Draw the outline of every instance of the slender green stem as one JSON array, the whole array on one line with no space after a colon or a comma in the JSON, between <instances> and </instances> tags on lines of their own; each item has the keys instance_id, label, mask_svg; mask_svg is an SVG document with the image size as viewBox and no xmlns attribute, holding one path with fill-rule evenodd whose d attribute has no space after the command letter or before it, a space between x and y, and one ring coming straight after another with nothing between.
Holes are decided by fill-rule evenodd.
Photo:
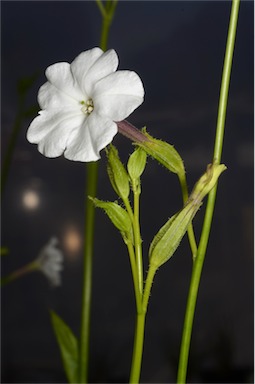
<instances>
[{"instance_id":1,"label":"slender green stem","mask_svg":"<svg viewBox=\"0 0 255 384\"><path fill-rule=\"evenodd\" d=\"M142 295L143 289L143 266L142 251L141 242L142 244L140 232L139 217L139 204L140 192L134 185L134 221L133 225L134 229L134 236L135 244L136 258L138 274L139 282L139 288Z\"/></svg>"},{"instance_id":2,"label":"slender green stem","mask_svg":"<svg viewBox=\"0 0 255 384\"><path fill-rule=\"evenodd\" d=\"M8 275L2 278L1 279L1 286L7 285L8 284L23 276L28 274L34 271L39 269L39 265L37 261L38 260L36 260L29 263Z\"/></svg>"},{"instance_id":3,"label":"slender green stem","mask_svg":"<svg viewBox=\"0 0 255 384\"><path fill-rule=\"evenodd\" d=\"M100 46L102 50L106 50L107 48L107 44L110 27L113 19L117 4L117 1L112 1L108 0L106 3L105 7L101 4L103 6L101 7L100 5L101 1L97 2L103 16L103 20L101 34ZM103 12L101 8L104 7L104 11Z\"/></svg>"},{"instance_id":4,"label":"slender green stem","mask_svg":"<svg viewBox=\"0 0 255 384\"><path fill-rule=\"evenodd\" d=\"M95 218L95 207L92 201L86 197L88 196L95 197L96 195L98 179L98 162L87 163L87 185L86 192L85 215L85 235L84 258L84 266L82 300L81 326L80 337L79 371L79 377L80 383L88 383L88 377L89 347L90 339L90 327L91 305L92 279L92 265L94 240ZM107 8L104 8L105 14L102 10L103 5L100 1L96 1L101 11L103 18L101 36L100 46L102 50L106 50L110 26L113 18L117 2L108 2ZM115 3L112 5L109 3Z\"/></svg>"},{"instance_id":5,"label":"slender green stem","mask_svg":"<svg viewBox=\"0 0 255 384\"><path fill-rule=\"evenodd\" d=\"M86 200L85 215L85 228L84 261L82 304L81 329L80 336L80 362L79 366L80 370L80 383L86 383L88 379L88 366L89 352L90 330L91 297L92 285L92 264L94 240L95 212L95 207L92 201L87 198ZM98 174L98 162L87 163L87 179L86 196L96 197Z\"/></svg>"},{"instance_id":6,"label":"slender green stem","mask_svg":"<svg viewBox=\"0 0 255 384\"><path fill-rule=\"evenodd\" d=\"M105 17L106 16L106 12L103 4L101 0L96 0L97 5L102 15L102 17Z\"/></svg>"},{"instance_id":7,"label":"slender green stem","mask_svg":"<svg viewBox=\"0 0 255 384\"><path fill-rule=\"evenodd\" d=\"M138 272L137 267L135 253L133 246L133 244L130 244L132 243L128 241L126 244L127 244L127 246L129 254L131 267L133 279L134 287L136 302L136 306L137 312L140 312L142 308L142 295L140 291L139 282Z\"/></svg>"},{"instance_id":8,"label":"slender green stem","mask_svg":"<svg viewBox=\"0 0 255 384\"><path fill-rule=\"evenodd\" d=\"M156 270L153 266L150 266L147 277L144 290L142 308L140 311L137 311L136 327L134 343L132 362L130 377L130 383L135 384L139 383L140 376L142 359L143 351L144 340L145 322L148 304L151 289L154 277Z\"/></svg>"},{"instance_id":9,"label":"slender green stem","mask_svg":"<svg viewBox=\"0 0 255 384\"><path fill-rule=\"evenodd\" d=\"M188 360L193 322L197 298L201 275L205 256L208 243L212 220L216 198L217 184L209 194L203 226L196 259L194 260L186 310L181 347L179 364L177 382L182 383L186 382ZM228 95L231 70L237 25L240 0L233 0L232 5L227 41L221 87L215 142L214 153L214 162L219 164L221 160L222 149L223 145L224 132Z\"/></svg>"},{"instance_id":10,"label":"slender green stem","mask_svg":"<svg viewBox=\"0 0 255 384\"><path fill-rule=\"evenodd\" d=\"M187 232L191 250L192 252L193 260L195 260L197 253L197 246L194 231L192 223L188 226ZM183 204L184 202L184 205L188 198L188 191L186 178L185 173L184 173L183 177L179 176L179 179L181 187L183 198Z\"/></svg>"},{"instance_id":11,"label":"slender green stem","mask_svg":"<svg viewBox=\"0 0 255 384\"><path fill-rule=\"evenodd\" d=\"M151 264L149 267L149 269L146 280L145 285L143 297L143 310L146 311L147 311L148 304L151 290L154 277L157 270L157 269L158 268Z\"/></svg>"},{"instance_id":12,"label":"slender green stem","mask_svg":"<svg viewBox=\"0 0 255 384\"><path fill-rule=\"evenodd\" d=\"M18 113L17 113L13 127L8 145L5 156L3 162L1 174L1 198L2 198L4 190L8 176L12 158L13 153L19 132L20 131L23 119L24 102L25 100L24 94L23 94L19 96L19 102Z\"/></svg>"}]
</instances>

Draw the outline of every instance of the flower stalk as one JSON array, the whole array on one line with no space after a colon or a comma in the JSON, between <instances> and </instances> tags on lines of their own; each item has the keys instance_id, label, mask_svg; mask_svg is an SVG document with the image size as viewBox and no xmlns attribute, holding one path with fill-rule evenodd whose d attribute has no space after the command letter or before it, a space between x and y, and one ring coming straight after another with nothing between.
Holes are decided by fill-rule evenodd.
<instances>
[{"instance_id":1,"label":"flower stalk","mask_svg":"<svg viewBox=\"0 0 255 384\"><path fill-rule=\"evenodd\" d=\"M63 268L63 261L64 257L62 251L56 247L58 240L54 237L49 240L49 241L40 251L38 257L34 260L1 279L1 286L9 284L17 279L35 271L38 271L44 274L52 286L57 286L61 285L61 272Z\"/></svg>"},{"instance_id":2,"label":"flower stalk","mask_svg":"<svg viewBox=\"0 0 255 384\"><path fill-rule=\"evenodd\" d=\"M16 270L10 274L1 278L1 286L7 285L7 284L11 283L19 278L24 276L28 274L37 270L39 270L39 266L36 260L33 261L20 268Z\"/></svg>"},{"instance_id":3,"label":"flower stalk","mask_svg":"<svg viewBox=\"0 0 255 384\"><path fill-rule=\"evenodd\" d=\"M204 261L211 228L212 219L214 211L217 188L217 182L210 192L208 198L204 221L201 236L199 243L197 255L193 263L192 273L184 322L179 362L177 381L178 384L186 383L187 369L192 330L198 292L201 276ZM239 9L240 4L240 0L233 0L232 4L229 27L222 78L216 133L213 160L214 158L214 164L220 164L222 152L225 124L227 104L231 71L235 41Z\"/></svg>"}]
</instances>

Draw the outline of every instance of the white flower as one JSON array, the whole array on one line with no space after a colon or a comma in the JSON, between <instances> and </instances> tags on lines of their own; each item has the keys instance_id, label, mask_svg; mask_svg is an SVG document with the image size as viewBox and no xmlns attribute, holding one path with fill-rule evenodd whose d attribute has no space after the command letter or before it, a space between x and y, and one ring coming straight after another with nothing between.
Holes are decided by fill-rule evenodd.
<instances>
[{"instance_id":1,"label":"white flower","mask_svg":"<svg viewBox=\"0 0 255 384\"><path fill-rule=\"evenodd\" d=\"M50 239L47 245L42 248L36 261L38 268L48 279L53 286L57 286L61 285L61 277L60 273L63 268L63 255L61 251L56 247L58 240L54 237Z\"/></svg>"},{"instance_id":2,"label":"white flower","mask_svg":"<svg viewBox=\"0 0 255 384\"><path fill-rule=\"evenodd\" d=\"M46 69L47 82L39 89L38 100L41 110L36 118L30 124L27 134L27 138L29 142L38 144L38 150L47 157L56 157L63 154L67 159L86 162L95 161L100 158L99 152L110 143L117 132L117 122L125 119L143 102L144 92L141 80L135 72L126 70L116 71L118 64L118 58L114 49L104 52L99 48L94 48L79 54L71 64L64 62L53 64Z\"/></svg>"}]
</instances>

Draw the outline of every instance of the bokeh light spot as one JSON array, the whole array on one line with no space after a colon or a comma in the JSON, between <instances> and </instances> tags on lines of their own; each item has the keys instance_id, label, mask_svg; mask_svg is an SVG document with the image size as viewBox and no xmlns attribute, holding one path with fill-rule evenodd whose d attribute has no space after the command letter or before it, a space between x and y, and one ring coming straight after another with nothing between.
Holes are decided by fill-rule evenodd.
<instances>
[{"instance_id":1,"label":"bokeh light spot","mask_svg":"<svg viewBox=\"0 0 255 384\"><path fill-rule=\"evenodd\" d=\"M76 258L81 248L82 242L82 240L80 234L77 229L71 227L67 229L64 236L64 246L67 252L70 259Z\"/></svg>"},{"instance_id":2,"label":"bokeh light spot","mask_svg":"<svg viewBox=\"0 0 255 384\"><path fill-rule=\"evenodd\" d=\"M37 209L40 204L40 198L37 192L32 190L26 190L23 195L22 200L23 206L28 209L31 210Z\"/></svg>"}]
</instances>

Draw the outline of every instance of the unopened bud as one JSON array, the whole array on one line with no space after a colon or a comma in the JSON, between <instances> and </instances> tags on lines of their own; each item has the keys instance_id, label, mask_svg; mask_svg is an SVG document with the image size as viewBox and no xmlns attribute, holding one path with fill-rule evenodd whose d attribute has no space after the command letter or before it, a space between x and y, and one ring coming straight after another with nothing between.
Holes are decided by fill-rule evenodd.
<instances>
[{"instance_id":1,"label":"unopened bud","mask_svg":"<svg viewBox=\"0 0 255 384\"><path fill-rule=\"evenodd\" d=\"M145 151L141 148L137 147L135 150L130 156L127 165L128 172L131 179L135 180L139 179L145 169L147 156Z\"/></svg>"},{"instance_id":2,"label":"unopened bud","mask_svg":"<svg viewBox=\"0 0 255 384\"><path fill-rule=\"evenodd\" d=\"M111 147L107 150L107 154L108 160L107 169L110 181L116 193L123 199L127 199L129 195L130 190L129 179L127 172L124 166L120 160L117 149L112 145L109 146Z\"/></svg>"}]
</instances>

